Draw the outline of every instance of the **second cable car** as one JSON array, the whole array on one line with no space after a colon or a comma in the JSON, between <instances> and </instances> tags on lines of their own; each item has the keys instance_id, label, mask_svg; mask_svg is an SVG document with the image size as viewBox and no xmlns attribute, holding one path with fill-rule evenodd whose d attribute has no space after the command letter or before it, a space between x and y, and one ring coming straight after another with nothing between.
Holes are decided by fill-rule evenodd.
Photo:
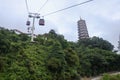
<instances>
[{"instance_id":1,"label":"second cable car","mask_svg":"<svg viewBox=\"0 0 120 80\"><path fill-rule=\"evenodd\" d=\"M30 26L30 21L27 21L26 24L28 26Z\"/></svg>"}]
</instances>

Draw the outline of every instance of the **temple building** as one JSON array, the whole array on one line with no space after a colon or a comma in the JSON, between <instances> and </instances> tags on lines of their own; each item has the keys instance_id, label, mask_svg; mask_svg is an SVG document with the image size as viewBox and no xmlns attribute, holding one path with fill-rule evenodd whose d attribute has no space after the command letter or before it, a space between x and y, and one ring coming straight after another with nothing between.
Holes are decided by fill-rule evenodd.
<instances>
[{"instance_id":1,"label":"temple building","mask_svg":"<svg viewBox=\"0 0 120 80\"><path fill-rule=\"evenodd\" d=\"M78 26L78 33L79 41L80 39L89 38L89 36L86 24L85 20L84 20L80 18L81 19L77 22Z\"/></svg>"}]
</instances>

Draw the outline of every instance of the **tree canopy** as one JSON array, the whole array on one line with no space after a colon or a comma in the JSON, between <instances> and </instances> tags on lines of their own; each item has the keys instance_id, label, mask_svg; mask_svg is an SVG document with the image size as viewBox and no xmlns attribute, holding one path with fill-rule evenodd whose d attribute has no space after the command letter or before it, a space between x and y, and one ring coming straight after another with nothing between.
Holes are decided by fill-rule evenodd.
<instances>
[{"instance_id":1,"label":"tree canopy","mask_svg":"<svg viewBox=\"0 0 120 80\"><path fill-rule=\"evenodd\" d=\"M30 37L26 34L17 34L12 30L10 30L0 27L0 80L80 80L80 75L81 77L86 76L94 76L98 75L102 73L114 71L120 71L120 55L115 53L116 52L112 52L113 48L113 45L109 42L101 38L97 37L95 37L87 39L83 39L77 42L72 42L65 40L63 35L61 35L57 34L54 30L52 30L48 33L46 33L42 35L38 35L35 39L35 43L31 43L30 41Z\"/></svg>"}]
</instances>

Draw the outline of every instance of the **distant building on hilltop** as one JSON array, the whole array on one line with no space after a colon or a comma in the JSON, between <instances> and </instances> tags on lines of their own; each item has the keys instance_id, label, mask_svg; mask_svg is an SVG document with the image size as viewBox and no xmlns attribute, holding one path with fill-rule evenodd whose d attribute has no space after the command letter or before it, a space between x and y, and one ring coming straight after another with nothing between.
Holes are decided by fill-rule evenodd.
<instances>
[{"instance_id":1,"label":"distant building on hilltop","mask_svg":"<svg viewBox=\"0 0 120 80\"><path fill-rule=\"evenodd\" d=\"M89 38L89 36L86 24L85 20L84 20L80 18L81 19L77 22L78 24L78 33L79 41L80 39Z\"/></svg>"}]
</instances>

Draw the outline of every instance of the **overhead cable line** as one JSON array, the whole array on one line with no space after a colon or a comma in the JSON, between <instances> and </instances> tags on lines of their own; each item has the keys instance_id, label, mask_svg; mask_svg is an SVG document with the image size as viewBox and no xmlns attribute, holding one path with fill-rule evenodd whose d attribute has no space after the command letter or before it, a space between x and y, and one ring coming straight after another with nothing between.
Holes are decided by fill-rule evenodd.
<instances>
[{"instance_id":1,"label":"overhead cable line","mask_svg":"<svg viewBox=\"0 0 120 80\"><path fill-rule=\"evenodd\" d=\"M29 9L28 5L27 0L25 0L27 12L29 13Z\"/></svg>"},{"instance_id":2,"label":"overhead cable line","mask_svg":"<svg viewBox=\"0 0 120 80\"><path fill-rule=\"evenodd\" d=\"M46 1L41 7L38 11L39 13L41 11L43 7L47 4L48 0L46 0Z\"/></svg>"},{"instance_id":3,"label":"overhead cable line","mask_svg":"<svg viewBox=\"0 0 120 80\"><path fill-rule=\"evenodd\" d=\"M57 13L58 12L63 11L67 9L81 5L92 1L94 0L90 0L77 4L64 8L50 13L44 15L42 16L46 16Z\"/></svg>"}]
</instances>

